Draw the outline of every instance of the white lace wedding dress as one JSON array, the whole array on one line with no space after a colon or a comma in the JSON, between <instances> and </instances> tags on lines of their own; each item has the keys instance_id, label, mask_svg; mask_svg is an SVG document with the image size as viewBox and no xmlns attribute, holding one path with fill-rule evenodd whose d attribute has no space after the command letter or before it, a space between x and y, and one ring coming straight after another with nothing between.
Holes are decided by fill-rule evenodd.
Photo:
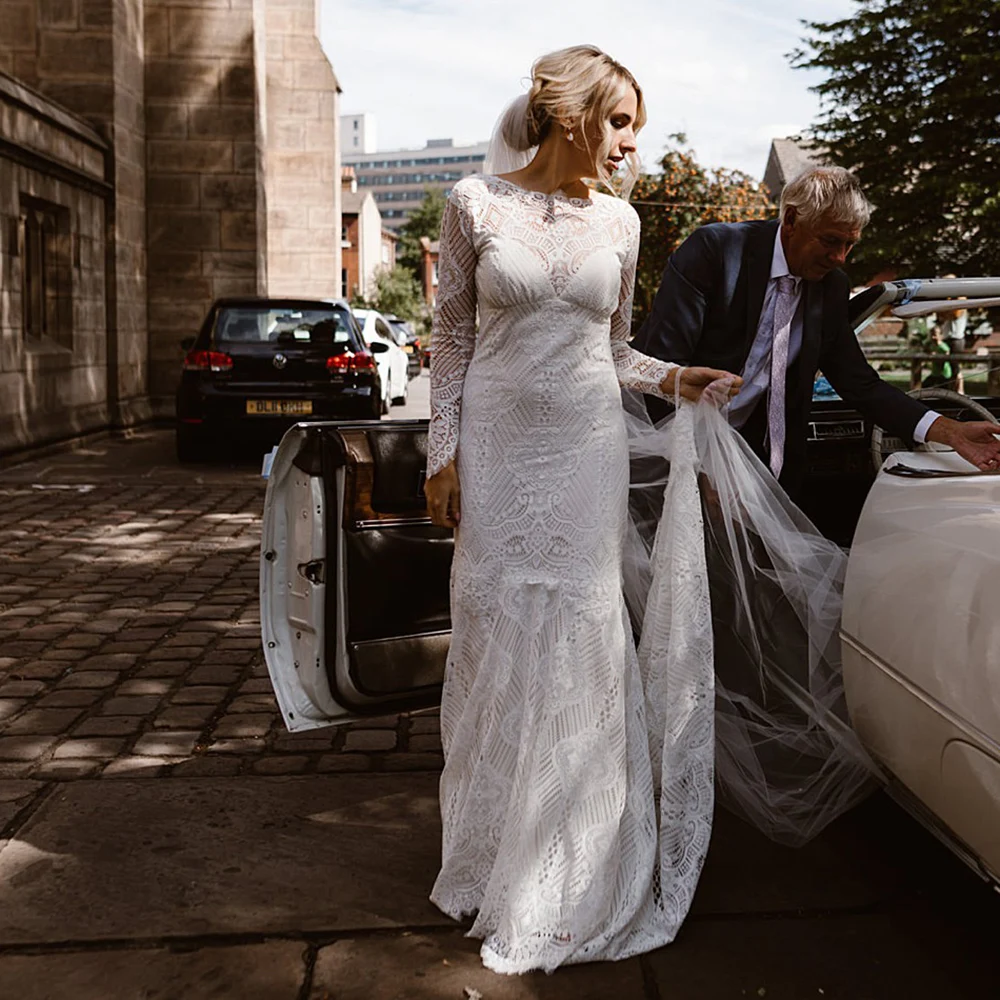
<instances>
[{"instance_id":1,"label":"white lace wedding dress","mask_svg":"<svg viewBox=\"0 0 1000 1000\"><path fill-rule=\"evenodd\" d=\"M584 961L622 958L671 942L687 912L707 849L713 804L712 650L699 503L694 477L676 477L693 515L661 532L656 556L662 578L689 577L680 609L671 587L650 590L657 627L645 630L638 656L622 594L622 549L627 523L629 456L619 385L655 394L671 366L635 352L627 345L639 234L638 218L630 205L601 193L585 199L531 192L499 177L470 177L454 187L443 221L433 351L428 476L456 457L462 492L451 592L453 632L442 703L442 729L446 762L441 783L444 857L431 899L452 917L478 913L471 934L483 938L482 959L492 969L508 974Z\"/></svg>"}]
</instances>

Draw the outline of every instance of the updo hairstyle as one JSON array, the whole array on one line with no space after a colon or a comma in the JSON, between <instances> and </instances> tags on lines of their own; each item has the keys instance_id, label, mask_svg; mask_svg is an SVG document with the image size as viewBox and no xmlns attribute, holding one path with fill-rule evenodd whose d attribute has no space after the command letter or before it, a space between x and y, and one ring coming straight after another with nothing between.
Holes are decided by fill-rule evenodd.
<instances>
[{"instance_id":1,"label":"updo hairstyle","mask_svg":"<svg viewBox=\"0 0 1000 1000\"><path fill-rule=\"evenodd\" d=\"M542 56L533 64L530 90L509 107L500 126L504 140L515 151L527 151L541 144L555 126L573 133L575 142L582 143L595 160L598 179L611 188L612 175L605 166L612 142L613 132L609 119L614 108L631 87L637 96L637 112L633 127L636 132L646 123L646 113L641 89L629 70L595 46L574 46ZM639 174L640 162L636 153L629 153L617 175L621 184L615 185L626 198ZM592 148L592 138L596 133L602 137L597 148Z\"/></svg>"}]
</instances>

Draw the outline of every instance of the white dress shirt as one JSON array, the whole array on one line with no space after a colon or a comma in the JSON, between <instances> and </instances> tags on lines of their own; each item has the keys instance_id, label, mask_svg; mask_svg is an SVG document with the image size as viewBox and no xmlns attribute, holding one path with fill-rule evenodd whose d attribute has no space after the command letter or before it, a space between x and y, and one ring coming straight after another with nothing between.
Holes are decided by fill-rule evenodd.
<instances>
[{"instance_id":1,"label":"white dress shirt","mask_svg":"<svg viewBox=\"0 0 1000 1000\"><path fill-rule=\"evenodd\" d=\"M777 279L789 274L795 282L795 309L790 329L788 365L792 365L801 351L803 332L803 311L802 278L790 274L781 239L780 226L775 237L770 273L757 332L742 373L744 384L729 406L729 420L732 426L739 428L744 426L756 406L769 390L771 373L771 351L773 336L773 304L777 289ZM917 424L913 436L916 443L923 443L931 425L941 414L929 410Z\"/></svg>"}]
</instances>

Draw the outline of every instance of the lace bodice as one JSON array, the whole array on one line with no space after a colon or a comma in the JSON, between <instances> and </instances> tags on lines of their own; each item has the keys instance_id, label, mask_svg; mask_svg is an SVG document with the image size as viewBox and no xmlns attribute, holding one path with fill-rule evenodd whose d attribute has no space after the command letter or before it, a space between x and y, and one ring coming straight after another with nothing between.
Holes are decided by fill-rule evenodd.
<instances>
[{"instance_id":1,"label":"lace bodice","mask_svg":"<svg viewBox=\"0 0 1000 1000\"><path fill-rule=\"evenodd\" d=\"M444 213L439 256L439 281L432 342L431 422L427 473L430 477L454 459L458 446L462 396L468 367L478 355L501 365L504 352L520 350L517 340L529 330L543 337L547 321L554 330L575 316L582 337L595 323L601 328L619 384L655 395L672 366L642 354L628 346L639 235L639 217L627 202L596 192L589 200L529 191L503 178L473 176L460 181L452 191ZM548 354L549 366L538 374L538 380L563 377L561 359ZM569 354L581 345L568 344Z\"/></svg>"}]
</instances>

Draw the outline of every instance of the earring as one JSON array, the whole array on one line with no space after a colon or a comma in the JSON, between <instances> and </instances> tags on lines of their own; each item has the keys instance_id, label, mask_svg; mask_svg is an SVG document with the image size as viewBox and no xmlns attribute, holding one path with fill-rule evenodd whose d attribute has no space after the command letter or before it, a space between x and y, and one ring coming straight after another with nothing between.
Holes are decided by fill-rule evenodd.
<instances>
[{"instance_id":1,"label":"earring","mask_svg":"<svg viewBox=\"0 0 1000 1000\"><path fill-rule=\"evenodd\" d=\"M567 141L572 142L574 139L574 135L572 131L570 131L566 133L566 137Z\"/></svg>"}]
</instances>

